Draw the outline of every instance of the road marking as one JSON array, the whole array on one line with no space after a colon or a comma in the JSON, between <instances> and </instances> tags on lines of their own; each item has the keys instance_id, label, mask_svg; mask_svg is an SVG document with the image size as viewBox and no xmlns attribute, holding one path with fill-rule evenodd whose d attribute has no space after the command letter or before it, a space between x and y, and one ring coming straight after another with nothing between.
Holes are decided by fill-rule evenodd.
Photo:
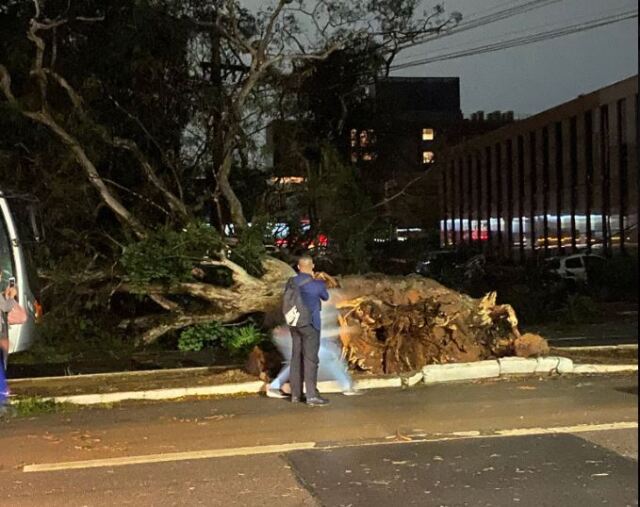
<instances>
[{"instance_id":1,"label":"road marking","mask_svg":"<svg viewBox=\"0 0 640 507\"><path fill-rule=\"evenodd\" d=\"M110 467L203 459L284 453L303 450L326 450L383 445L424 443L455 440L487 438L497 438L565 433L576 433L631 429L638 429L638 421L619 422L598 424L583 424L570 426L522 428L497 430L485 433L478 431L463 431L444 434L437 434L424 438L412 438L408 440L396 440L342 443L323 445L313 442L305 442L285 444L208 450L133 456L124 457L53 463L36 464L24 466L23 472L47 472L80 469Z\"/></svg>"},{"instance_id":2,"label":"road marking","mask_svg":"<svg viewBox=\"0 0 640 507\"><path fill-rule=\"evenodd\" d=\"M314 450L322 450L383 445L424 443L471 439L499 438L521 436L530 436L550 434L563 434L604 431L628 429L638 429L638 421L630 421L628 422L621 422L598 424L585 424L569 426L563 426L544 428L538 427L496 430L487 432L469 431L435 434L425 437L425 433L415 433L406 435L412 439L408 441L396 439L392 436L382 441L339 443L325 446L319 445Z\"/></svg>"},{"instance_id":3,"label":"road marking","mask_svg":"<svg viewBox=\"0 0 640 507\"><path fill-rule=\"evenodd\" d=\"M530 428L503 430L495 431L496 435L508 437L509 436L538 435L558 433L576 433L598 431L618 430L623 429L638 429L638 421L630 421L628 422L622 422L598 424L585 424L552 428Z\"/></svg>"},{"instance_id":4,"label":"road marking","mask_svg":"<svg viewBox=\"0 0 640 507\"><path fill-rule=\"evenodd\" d=\"M43 472L67 470L106 467L111 467L127 465L156 463L226 457L249 456L264 454L270 454L313 449L316 445L315 441L285 444L222 449L144 455L79 461L28 465L23 468L23 472Z\"/></svg>"}]
</instances>

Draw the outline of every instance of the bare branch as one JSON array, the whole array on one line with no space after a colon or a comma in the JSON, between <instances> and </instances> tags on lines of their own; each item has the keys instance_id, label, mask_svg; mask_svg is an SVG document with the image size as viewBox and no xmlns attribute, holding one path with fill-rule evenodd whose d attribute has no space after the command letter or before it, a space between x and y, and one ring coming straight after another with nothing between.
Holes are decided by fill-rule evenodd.
<instances>
[{"instance_id":1,"label":"bare branch","mask_svg":"<svg viewBox=\"0 0 640 507\"><path fill-rule=\"evenodd\" d=\"M170 168L174 177L175 183L178 190L178 195L182 201L183 193L182 185L178 176L178 170L174 162L167 155L166 151L146 127L139 118L124 108L114 97L110 96L111 100L118 109L128 116L131 120L135 122L156 148L160 154L165 165Z\"/></svg>"},{"instance_id":2,"label":"bare branch","mask_svg":"<svg viewBox=\"0 0 640 507\"><path fill-rule=\"evenodd\" d=\"M161 295L157 294L149 294L149 298L156 303L161 307L166 310L173 312L178 312L182 310L181 306L178 304Z\"/></svg>"},{"instance_id":3,"label":"bare branch","mask_svg":"<svg viewBox=\"0 0 640 507\"><path fill-rule=\"evenodd\" d=\"M170 218L171 214L170 211L164 208L150 199L112 180L106 178L102 178L106 183L111 185L145 202L151 206L155 208Z\"/></svg>"},{"instance_id":4,"label":"bare branch","mask_svg":"<svg viewBox=\"0 0 640 507\"><path fill-rule=\"evenodd\" d=\"M71 152L78 163L84 170L90 182L98 192L103 200L122 222L131 228L140 239L146 235L145 228L120 202L109 190L90 158L77 139L64 129L51 115L46 108L38 112L27 111L21 108L11 90L11 77L5 65L0 65L0 84L3 93L9 102L18 108L22 115L50 129ZM37 72L39 79L46 78L45 72Z\"/></svg>"},{"instance_id":5,"label":"bare branch","mask_svg":"<svg viewBox=\"0 0 640 507\"><path fill-rule=\"evenodd\" d=\"M52 77L66 92L74 108L81 114L83 118L93 126L101 136L104 141L118 148L124 149L133 154L147 178L161 193L164 197L172 210L184 219L188 218L188 212L184 203L171 192L167 188L158 175L146 156L133 140L126 139L111 135L104 127L95 123L88 115L84 109L82 98L64 78L55 72L49 69L43 69L43 73Z\"/></svg>"}]
</instances>

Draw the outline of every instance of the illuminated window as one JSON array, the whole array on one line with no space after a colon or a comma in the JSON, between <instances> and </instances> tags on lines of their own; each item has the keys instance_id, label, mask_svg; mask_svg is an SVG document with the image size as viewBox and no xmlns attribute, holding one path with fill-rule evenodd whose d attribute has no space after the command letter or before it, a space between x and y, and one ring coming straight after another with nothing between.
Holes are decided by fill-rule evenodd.
<instances>
[{"instance_id":1,"label":"illuminated window","mask_svg":"<svg viewBox=\"0 0 640 507\"><path fill-rule=\"evenodd\" d=\"M428 128L423 128L422 131L422 140L425 141L429 141L434 140L435 134L434 129Z\"/></svg>"},{"instance_id":2,"label":"illuminated window","mask_svg":"<svg viewBox=\"0 0 640 507\"><path fill-rule=\"evenodd\" d=\"M425 164L430 164L434 162L434 153L431 151L423 151L422 158L422 163Z\"/></svg>"}]
</instances>

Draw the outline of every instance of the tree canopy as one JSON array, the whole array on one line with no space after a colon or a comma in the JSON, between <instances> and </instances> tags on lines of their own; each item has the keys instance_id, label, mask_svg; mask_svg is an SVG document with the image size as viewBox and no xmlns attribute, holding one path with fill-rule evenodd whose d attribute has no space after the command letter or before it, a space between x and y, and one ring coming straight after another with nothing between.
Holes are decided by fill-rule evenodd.
<instances>
[{"instance_id":1,"label":"tree canopy","mask_svg":"<svg viewBox=\"0 0 640 507\"><path fill-rule=\"evenodd\" d=\"M419 0L277 0L255 4L232 0L114 0L110 2L53 0L9 1L0 6L0 173L3 192L30 193L40 200L50 240L39 249L39 264L49 294L73 286L67 299L85 308L87 299L102 297L100 304L109 306L114 294L131 291L147 295L162 313L157 318L138 320L146 341L192 323L239 318L273 303L273 286L289 274L287 266L265 256L262 227L248 227L248 223L267 223L260 201L268 174L263 151L265 127L277 117L301 121L319 147L333 145L340 138L346 113L358 104L363 84L386 72L398 52L429 34L454 26L461 18L456 12L448 16L440 6L419 14ZM341 237L341 222L367 200L352 199L358 185L331 147L315 158L316 195L352 203L324 225ZM224 224L233 223L238 237L232 241L224 237ZM348 184L332 189L323 174ZM354 191L346 198L339 196L346 188ZM345 232L343 244L347 249L350 241Z\"/></svg>"}]
</instances>

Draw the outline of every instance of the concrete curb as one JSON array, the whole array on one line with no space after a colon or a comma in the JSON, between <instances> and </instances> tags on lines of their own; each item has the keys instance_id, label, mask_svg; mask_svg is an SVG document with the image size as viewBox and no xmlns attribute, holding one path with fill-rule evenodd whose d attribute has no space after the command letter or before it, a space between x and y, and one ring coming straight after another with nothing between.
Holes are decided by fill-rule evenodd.
<instances>
[{"instance_id":1,"label":"concrete curb","mask_svg":"<svg viewBox=\"0 0 640 507\"><path fill-rule=\"evenodd\" d=\"M379 378L364 378L356 381L357 388L364 390L385 388L412 387L421 382L428 385L522 375L561 374L599 374L633 372L638 372L638 364L588 364L574 365L571 359L553 356L544 358L530 359L513 357L469 363L427 365L421 371L408 375ZM93 394L46 397L54 402L82 405L104 404L135 400L168 400L189 397L250 394L257 394L264 391L265 383L261 381L205 386ZM342 388L334 381L325 381L318 384L319 390L324 393L340 393Z\"/></svg>"},{"instance_id":2,"label":"concrete curb","mask_svg":"<svg viewBox=\"0 0 640 507\"><path fill-rule=\"evenodd\" d=\"M264 387L264 383L261 381L252 382L181 388L158 389L143 391L134 391L80 395L58 396L46 398L59 403L67 403L83 405L113 403L132 400L166 400L187 397L204 396L250 394L254 394L260 392Z\"/></svg>"},{"instance_id":3,"label":"concrete curb","mask_svg":"<svg viewBox=\"0 0 640 507\"><path fill-rule=\"evenodd\" d=\"M454 381L471 380L498 377L500 374L500 366L497 360L477 361L479 362L427 365L422 370L424 384L433 384Z\"/></svg>"},{"instance_id":4,"label":"concrete curb","mask_svg":"<svg viewBox=\"0 0 640 507\"><path fill-rule=\"evenodd\" d=\"M581 365L576 365L573 370L573 374L584 374L605 373L638 372L638 364L583 364Z\"/></svg>"},{"instance_id":5,"label":"concrete curb","mask_svg":"<svg viewBox=\"0 0 640 507\"><path fill-rule=\"evenodd\" d=\"M62 378L70 381L88 379L107 379L119 376L138 376L142 377L159 374L171 374L172 372L189 373L197 373L217 370L222 371L229 369L238 369L244 366L241 364L221 367L211 366L160 369L127 371L103 373L79 374L60 376L34 377L28 378L13 378L9 381L15 385L22 383L26 383L35 381L58 380Z\"/></svg>"}]
</instances>

